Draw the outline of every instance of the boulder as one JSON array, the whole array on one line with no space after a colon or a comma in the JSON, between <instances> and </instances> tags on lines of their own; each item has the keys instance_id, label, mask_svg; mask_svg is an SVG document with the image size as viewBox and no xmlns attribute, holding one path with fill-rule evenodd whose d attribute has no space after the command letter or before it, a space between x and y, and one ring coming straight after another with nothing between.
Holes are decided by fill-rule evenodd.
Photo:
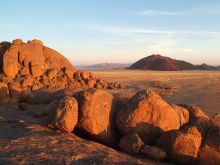
<instances>
[{"instance_id":1,"label":"boulder","mask_svg":"<svg viewBox=\"0 0 220 165\"><path fill-rule=\"evenodd\" d=\"M86 80L89 79L90 75L90 72L86 71L82 71L81 74L82 79Z\"/></svg>"},{"instance_id":2,"label":"boulder","mask_svg":"<svg viewBox=\"0 0 220 165\"><path fill-rule=\"evenodd\" d=\"M168 158L172 161L179 164L192 164L196 162L197 157L200 146L201 145L202 137L198 130L194 127L190 127L182 131L176 130L174 130L166 132L163 134L161 136L157 141L157 146L162 149L168 154Z\"/></svg>"},{"instance_id":3,"label":"boulder","mask_svg":"<svg viewBox=\"0 0 220 165\"><path fill-rule=\"evenodd\" d=\"M49 70L47 74L48 78L51 79L52 79L57 76L58 72L56 68Z\"/></svg>"},{"instance_id":4,"label":"boulder","mask_svg":"<svg viewBox=\"0 0 220 165\"><path fill-rule=\"evenodd\" d=\"M199 117L194 120L190 122L185 125L184 125L183 129L186 129L190 127L193 127L197 128L197 129L200 133L203 139L205 139L207 135L207 133L209 129L209 120L206 118L203 117Z\"/></svg>"},{"instance_id":5,"label":"boulder","mask_svg":"<svg viewBox=\"0 0 220 165\"><path fill-rule=\"evenodd\" d=\"M210 124L210 128L207 135L206 139L204 140L204 144L201 149L199 155L199 159L198 164L203 165L215 165L220 164L220 115L215 114L211 119Z\"/></svg>"},{"instance_id":6,"label":"boulder","mask_svg":"<svg viewBox=\"0 0 220 165\"><path fill-rule=\"evenodd\" d=\"M72 79L75 72L76 72L76 68L65 68L64 72L66 76L70 79Z\"/></svg>"},{"instance_id":7,"label":"boulder","mask_svg":"<svg viewBox=\"0 0 220 165\"><path fill-rule=\"evenodd\" d=\"M122 137L119 142L119 147L122 151L132 154L139 154L140 149L144 144L144 143L141 139L138 134L134 133L129 133L131 134L128 134Z\"/></svg>"},{"instance_id":8,"label":"boulder","mask_svg":"<svg viewBox=\"0 0 220 165\"><path fill-rule=\"evenodd\" d=\"M64 132L71 133L74 129L76 125L78 118L78 104L75 98L67 96L63 98L62 98L58 103L56 108L53 113L52 118L52 124L57 128Z\"/></svg>"},{"instance_id":9,"label":"boulder","mask_svg":"<svg viewBox=\"0 0 220 165\"><path fill-rule=\"evenodd\" d=\"M26 67L21 68L20 73L22 75L30 75L30 70L28 66Z\"/></svg>"},{"instance_id":10,"label":"boulder","mask_svg":"<svg viewBox=\"0 0 220 165\"><path fill-rule=\"evenodd\" d=\"M187 109L189 112L189 120L192 121L199 117L201 117L209 119L209 118L199 107L192 105L179 104L179 106L180 106Z\"/></svg>"},{"instance_id":11,"label":"boulder","mask_svg":"<svg viewBox=\"0 0 220 165\"><path fill-rule=\"evenodd\" d=\"M38 40L31 40L33 41L29 41L26 43L20 44L19 47L19 61L21 62L25 60L30 62L34 65L38 64L37 65L41 68L44 69L45 64L45 60L43 52L43 45L42 41Z\"/></svg>"},{"instance_id":12,"label":"boulder","mask_svg":"<svg viewBox=\"0 0 220 165\"><path fill-rule=\"evenodd\" d=\"M15 77L15 76L18 72L18 64L19 66L18 61L18 51L19 51L17 46L15 45L11 45L6 51L3 56L3 70L4 74L8 77Z\"/></svg>"},{"instance_id":13,"label":"boulder","mask_svg":"<svg viewBox=\"0 0 220 165\"><path fill-rule=\"evenodd\" d=\"M76 71L73 75L74 79L79 80L81 79L80 72L81 71Z\"/></svg>"},{"instance_id":14,"label":"boulder","mask_svg":"<svg viewBox=\"0 0 220 165\"><path fill-rule=\"evenodd\" d=\"M32 77L31 76L27 76L22 80L21 84L23 87L32 86L34 81Z\"/></svg>"},{"instance_id":15,"label":"boulder","mask_svg":"<svg viewBox=\"0 0 220 165\"><path fill-rule=\"evenodd\" d=\"M9 47L11 44L10 42L1 42L0 45L0 73L3 73L3 56L5 52Z\"/></svg>"},{"instance_id":16,"label":"boulder","mask_svg":"<svg viewBox=\"0 0 220 165\"><path fill-rule=\"evenodd\" d=\"M19 45L23 43L24 42L20 39L16 39L12 41L12 44L15 45Z\"/></svg>"},{"instance_id":17,"label":"boulder","mask_svg":"<svg viewBox=\"0 0 220 165\"><path fill-rule=\"evenodd\" d=\"M116 119L116 123L122 135L124 135L130 132L134 132L138 133L141 138L146 144L150 144L154 143L159 136L160 136L163 131L167 131L175 129L179 129L180 125L179 118L177 114L174 109L155 92L150 90L144 90L137 93L127 102L126 107L122 108L117 114Z\"/></svg>"},{"instance_id":18,"label":"boulder","mask_svg":"<svg viewBox=\"0 0 220 165\"><path fill-rule=\"evenodd\" d=\"M155 146L143 145L141 148L140 153L145 156L145 157L156 161L160 161L166 158L167 155L166 152L165 152L161 149Z\"/></svg>"},{"instance_id":19,"label":"boulder","mask_svg":"<svg viewBox=\"0 0 220 165\"><path fill-rule=\"evenodd\" d=\"M87 84L89 88L93 88L96 82L96 81L92 79L88 79L90 80L87 80Z\"/></svg>"},{"instance_id":20,"label":"boulder","mask_svg":"<svg viewBox=\"0 0 220 165\"><path fill-rule=\"evenodd\" d=\"M181 126L182 126L188 122L189 120L189 114L188 110L175 104L171 104L171 105L176 112L179 117L180 125Z\"/></svg>"},{"instance_id":21,"label":"boulder","mask_svg":"<svg viewBox=\"0 0 220 165\"><path fill-rule=\"evenodd\" d=\"M37 64L32 64L31 62L31 72L32 76L37 77L41 76L41 74L42 76L44 72L42 68Z\"/></svg>"},{"instance_id":22,"label":"boulder","mask_svg":"<svg viewBox=\"0 0 220 165\"><path fill-rule=\"evenodd\" d=\"M89 89L84 91L80 92L75 95L77 99L79 106L79 116L77 126L80 131L96 140L111 146L116 146L117 144L114 122L114 115L115 113L113 107L113 96L105 91L92 89Z\"/></svg>"}]
</instances>

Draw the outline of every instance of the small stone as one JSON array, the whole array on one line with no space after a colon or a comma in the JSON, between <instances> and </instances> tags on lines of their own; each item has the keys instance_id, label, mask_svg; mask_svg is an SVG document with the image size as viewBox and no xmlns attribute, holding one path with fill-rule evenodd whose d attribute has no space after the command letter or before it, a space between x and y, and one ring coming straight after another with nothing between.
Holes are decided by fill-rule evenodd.
<instances>
[{"instance_id":1,"label":"small stone","mask_svg":"<svg viewBox=\"0 0 220 165\"><path fill-rule=\"evenodd\" d=\"M166 158L167 155L166 152L165 152L161 149L155 146L143 145L141 148L140 152L147 158L152 159L158 161L160 161Z\"/></svg>"},{"instance_id":2,"label":"small stone","mask_svg":"<svg viewBox=\"0 0 220 165\"><path fill-rule=\"evenodd\" d=\"M144 144L144 143L141 139L137 133L132 133L128 134L122 137L119 142L119 148L124 151L131 154L139 154L139 152L141 148Z\"/></svg>"}]
</instances>

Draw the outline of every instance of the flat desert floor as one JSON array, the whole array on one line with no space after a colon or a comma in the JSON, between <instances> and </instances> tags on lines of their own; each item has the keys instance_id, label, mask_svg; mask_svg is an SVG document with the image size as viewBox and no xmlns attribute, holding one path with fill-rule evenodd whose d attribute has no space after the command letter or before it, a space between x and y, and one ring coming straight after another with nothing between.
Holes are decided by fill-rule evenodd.
<instances>
[{"instance_id":1,"label":"flat desert floor","mask_svg":"<svg viewBox=\"0 0 220 165\"><path fill-rule=\"evenodd\" d=\"M152 89L158 91L163 97L163 98L171 103L182 104L192 104L198 106L206 112L210 116L216 113L220 113L220 71L150 71L128 70L89 70L95 75L104 79L111 81L115 81L122 84L123 88L119 90L112 92L114 93L133 94L138 91L144 89Z\"/></svg>"}]
</instances>

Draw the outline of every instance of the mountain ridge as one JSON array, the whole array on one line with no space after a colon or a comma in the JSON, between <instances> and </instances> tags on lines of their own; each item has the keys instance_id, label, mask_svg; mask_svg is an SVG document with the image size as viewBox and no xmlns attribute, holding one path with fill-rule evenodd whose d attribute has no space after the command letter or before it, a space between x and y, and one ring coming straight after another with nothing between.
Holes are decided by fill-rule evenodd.
<instances>
[{"instance_id":1,"label":"mountain ridge","mask_svg":"<svg viewBox=\"0 0 220 165\"><path fill-rule=\"evenodd\" d=\"M172 58L164 56L158 54L155 54L148 56L141 59L136 62L127 68L130 69L136 69L147 70L166 71L172 71L191 70L219 70L219 68L212 66L208 65L204 63L200 65L195 65L185 61L181 60L172 59Z\"/></svg>"},{"instance_id":2,"label":"mountain ridge","mask_svg":"<svg viewBox=\"0 0 220 165\"><path fill-rule=\"evenodd\" d=\"M107 63L100 63L92 65L85 66L81 66L81 68L85 68L98 69L121 69L129 67L131 64L125 64L127 63L123 64L125 63L109 63L105 62Z\"/></svg>"}]
</instances>

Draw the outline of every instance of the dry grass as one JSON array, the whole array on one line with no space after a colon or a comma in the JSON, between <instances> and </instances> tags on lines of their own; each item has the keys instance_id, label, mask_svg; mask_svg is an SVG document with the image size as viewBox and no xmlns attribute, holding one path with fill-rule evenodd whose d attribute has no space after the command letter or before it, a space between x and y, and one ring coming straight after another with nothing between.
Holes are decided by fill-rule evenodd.
<instances>
[{"instance_id":1,"label":"dry grass","mask_svg":"<svg viewBox=\"0 0 220 165\"><path fill-rule=\"evenodd\" d=\"M215 113L220 113L220 71L175 71L169 72L163 71L164 72L156 71L149 71L127 70L91 70L96 76L101 77L107 80L116 81L124 85L124 88L120 90L114 92L127 93L134 93L140 90L145 89L153 89L159 91L162 89L158 89L153 86L154 82L157 81L161 82L165 86L170 88L179 89L173 92L172 95L167 95L165 94L164 98L169 101L173 103L194 104L201 107L208 115L212 115Z\"/></svg>"}]
</instances>

